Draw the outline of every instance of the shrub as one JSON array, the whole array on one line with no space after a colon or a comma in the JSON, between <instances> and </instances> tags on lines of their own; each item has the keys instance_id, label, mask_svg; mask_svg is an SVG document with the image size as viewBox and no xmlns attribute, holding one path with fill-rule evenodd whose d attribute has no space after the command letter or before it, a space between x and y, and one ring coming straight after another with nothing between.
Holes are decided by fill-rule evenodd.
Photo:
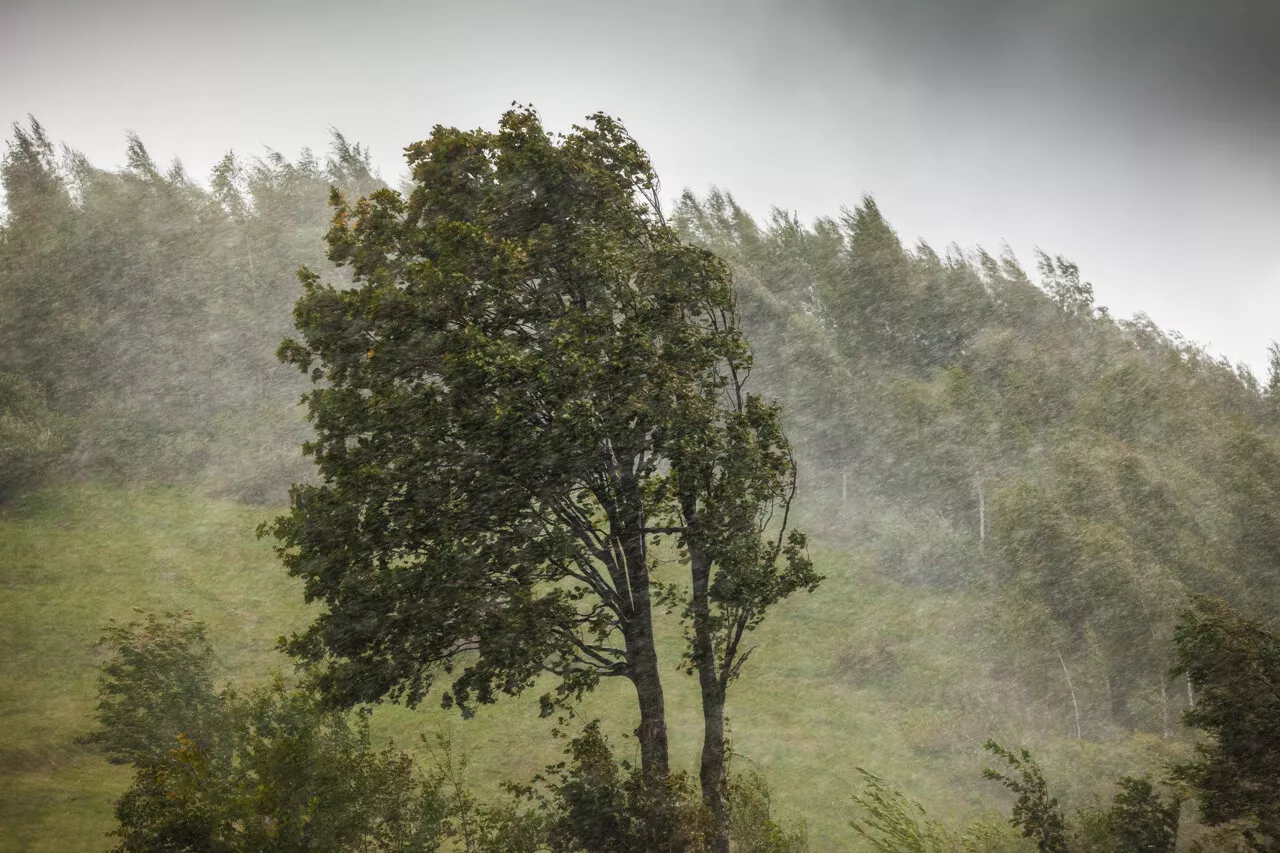
<instances>
[{"instance_id":1,"label":"shrub","mask_svg":"<svg viewBox=\"0 0 1280 853\"><path fill-rule=\"evenodd\" d=\"M211 654L202 625L185 613L109 627L102 642L114 651L102 668L97 731L90 736L114 760L135 765L135 782L116 804L118 853L159 853L178 850L235 853L269 850L278 853L394 853L435 850L448 830L448 805L442 793L442 779L423 776L407 755L391 747L376 752L372 746L366 713L351 715L325 709L313 695L287 687L281 678L244 696L212 689Z\"/></svg>"},{"instance_id":2,"label":"shrub","mask_svg":"<svg viewBox=\"0 0 1280 853\"><path fill-rule=\"evenodd\" d=\"M639 769L616 760L597 720L585 726L583 733L570 741L566 750L568 760L552 767L538 779L548 787L542 801L551 815L548 845L552 853L618 853L700 853L708 849L712 819L686 774L673 771L662 785L654 786Z\"/></svg>"},{"instance_id":3,"label":"shrub","mask_svg":"<svg viewBox=\"0 0 1280 853\"><path fill-rule=\"evenodd\" d=\"M805 853L808 849L807 834L803 823L791 829L782 827L773 816L770 791L765 778L754 770L733 777L729 787L729 801L731 817L731 840L734 850L740 853Z\"/></svg>"},{"instance_id":4,"label":"shrub","mask_svg":"<svg viewBox=\"0 0 1280 853\"><path fill-rule=\"evenodd\" d=\"M100 727L81 741L99 744L113 764L157 765L165 762L179 737L198 747L211 748L210 739L224 711L222 698L215 693L212 674L213 654L202 625L188 613L145 616L143 620L121 625L112 622L97 645L110 653L100 668L96 716Z\"/></svg>"},{"instance_id":5,"label":"shrub","mask_svg":"<svg viewBox=\"0 0 1280 853\"><path fill-rule=\"evenodd\" d=\"M963 832L956 831L929 817L924 807L918 802L907 797L897 788L885 780L861 768L857 768L863 779L863 790L852 799L866 815L860 820L850 821L850 826L879 853L960 853L1016 851L1025 849L1025 842L1015 837L1007 826L985 821L975 821Z\"/></svg>"}]
</instances>

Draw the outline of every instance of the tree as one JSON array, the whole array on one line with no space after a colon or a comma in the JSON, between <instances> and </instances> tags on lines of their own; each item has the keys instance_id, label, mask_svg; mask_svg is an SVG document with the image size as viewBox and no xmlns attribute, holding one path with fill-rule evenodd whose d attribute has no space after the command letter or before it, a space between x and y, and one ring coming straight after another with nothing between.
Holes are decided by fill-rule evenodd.
<instances>
[{"instance_id":1,"label":"tree","mask_svg":"<svg viewBox=\"0 0 1280 853\"><path fill-rule=\"evenodd\" d=\"M911 362L910 338L914 328L907 316L910 299L910 273L907 256L898 237L871 196L866 195L854 210L844 212L843 221L847 234L846 268L835 282L827 282L822 297L842 351L849 357L877 364L905 365Z\"/></svg>"},{"instance_id":2,"label":"tree","mask_svg":"<svg viewBox=\"0 0 1280 853\"><path fill-rule=\"evenodd\" d=\"M1208 742L1196 744L1196 758L1174 768L1174 777L1189 783L1196 792L1204 822L1213 826L1241 819L1247 824L1244 834L1252 850L1280 851L1280 692L1280 637L1213 598L1198 595L1183 613L1175 632L1179 672L1187 675L1195 692L1195 705L1183 712L1184 723L1212 735Z\"/></svg>"},{"instance_id":3,"label":"tree","mask_svg":"<svg viewBox=\"0 0 1280 853\"><path fill-rule=\"evenodd\" d=\"M1273 421L1277 420L1280 415L1280 343L1273 340L1268 347L1268 368L1266 384L1261 389L1266 416Z\"/></svg>"},{"instance_id":4,"label":"tree","mask_svg":"<svg viewBox=\"0 0 1280 853\"><path fill-rule=\"evenodd\" d=\"M65 173L43 126L32 117L27 129L15 123L4 157L0 161L0 180L8 215L0 218L0 370L15 374L41 386L52 410L64 413L72 412L93 380L85 375L85 352L94 340L92 315L81 287L77 287L81 235Z\"/></svg>"},{"instance_id":5,"label":"tree","mask_svg":"<svg viewBox=\"0 0 1280 853\"><path fill-rule=\"evenodd\" d=\"M344 853L353 850L387 853L434 850L449 827L441 777L420 774L409 756L393 748L374 750L366 713L351 721L347 715L323 708L312 694L287 688L278 676L272 684L243 695L213 688L213 652L205 637L204 626L185 613L109 627L100 643L112 652L101 668L97 716L100 728L86 739L98 743L113 761L134 765L134 783L116 803L118 853L163 853L175 850L227 853L267 850L303 853Z\"/></svg>"},{"instance_id":6,"label":"tree","mask_svg":"<svg viewBox=\"0 0 1280 853\"><path fill-rule=\"evenodd\" d=\"M1060 309L1067 314L1074 317L1090 317L1094 308L1094 295L1092 285L1088 282L1081 282L1079 267L1061 256L1050 257L1046 252L1036 250L1038 269L1042 278L1042 287Z\"/></svg>"},{"instance_id":7,"label":"tree","mask_svg":"<svg viewBox=\"0 0 1280 853\"><path fill-rule=\"evenodd\" d=\"M1119 853L1172 853L1176 849L1181 801L1175 796L1165 800L1148 779L1125 776L1116 781L1121 790L1114 796L1112 808L1096 814L1098 827L1103 833L1094 846Z\"/></svg>"},{"instance_id":8,"label":"tree","mask_svg":"<svg viewBox=\"0 0 1280 853\"><path fill-rule=\"evenodd\" d=\"M147 765L163 763L180 736L195 748L210 748L205 736L217 728L214 722L221 712L221 701L214 690L212 677L213 651L208 642L203 624L184 614L149 615L142 621L109 625L97 646L111 652L100 668L96 714L100 727L84 739L99 746L113 763Z\"/></svg>"},{"instance_id":9,"label":"tree","mask_svg":"<svg viewBox=\"0 0 1280 853\"><path fill-rule=\"evenodd\" d=\"M698 672L704 704L703 794L717 818L718 849L727 846L723 720L725 691L749 654L742 641L774 601L818 582L798 533L785 533L796 471L774 407L743 390L752 359L738 325L729 269L709 252L683 244L660 212L657 179L646 155L618 121L598 114L566 136L551 137L531 109L505 113L496 132L435 128L431 137L406 149L413 176L408 197L384 188L351 205L335 191L329 258L352 272L354 287L325 285L307 269L295 315L301 339L284 342L280 357L309 373L318 386L305 396L317 437L304 448L316 461L322 482L292 488L291 512L273 525L285 565L326 608L309 628L287 641L290 652L315 665L317 683L338 703L396 699L415 706L443 678L442 703L469 712L550 673L556 686L542 698L547 713L609 677L628 678L637 692L642 773L656 782L669 775L665 703L654 638L654 607L684 602L690 626L689 668ZM689 591L658 581L653 543L665 537L688 555Z\"/></svg>"},{"instance_id":10,"label":"tree","mask_svg":"<svg viewBox=\"0 0 1280 853\"><path fill-rule=\"evenodd\" d=\"M1035 840L1039 853L1068 853L1066 821L1056 798L1049 796L1047 783L1039 766L1025 747L1015 753L992 740L984 742L984 749L1007 762L1016 776L1011 776L991 768L984 768L982 777L1001 783L1018 797L1013 808L1010 824L1021 831L1024 837Z\"/></svg>"}]
</instances>

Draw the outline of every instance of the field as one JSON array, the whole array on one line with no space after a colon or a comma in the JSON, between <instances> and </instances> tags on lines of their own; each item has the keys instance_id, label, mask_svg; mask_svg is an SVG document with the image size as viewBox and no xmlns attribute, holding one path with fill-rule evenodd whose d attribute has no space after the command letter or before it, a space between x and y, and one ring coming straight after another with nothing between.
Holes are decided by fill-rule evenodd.
<instances>
[{"instance_id":1,"label":"field","mask_svg":"<svg viewBox=\"0 0 1280 853\"><path fill-rule=\"evenodd\" d=\"M760 769L770 781L779 817L806 823L813 850L857 849L849 827L859 766L892 780L944 821L960 822L1008 808L998 786L981 780L983 739L1029 744L1074 805L1084 805L1092 780L1152 769L1171 747L1153 736L1118 737L1107 744L1075 741L1068 708L1031 711L1012 707L987 663L999 654L999 640L988 628L991 606L974 593L903 586L877 577L866 556L818 545L812 555L826 579L817 592L782 603L755 636L755 651L742 679L731 689L729 709L735 767ZM92 726L98 652L93 645L110 619L127 621L143 611L189 610L208 625L226 681L245 686L291 665L275 648L277 637L305 624L308 614L297 583L285 575L268 542L255 539L254 529L275 513L173 488L122 489L79 484L40 492L6 508L0 519L0 851L101 851L111 846L112 802L129 783L129 773L76 740ZM538 719L536 692L483 710L471 721L435 708L380 707L373 716L377 733L424 757L440 735L467 764L467 777L481 796L491 795L501 779L524 780L558 756L560 745L549 736L552 722ZM694 771L700 731L695 684L670 666L666 681L674 761ZM633 701L628 684L606 684L582 709L582 716L605 718L619 753L628 756ZM680 630L674 615L663 623L664 650L673 665Z\"/></svg>"}]
</instances>

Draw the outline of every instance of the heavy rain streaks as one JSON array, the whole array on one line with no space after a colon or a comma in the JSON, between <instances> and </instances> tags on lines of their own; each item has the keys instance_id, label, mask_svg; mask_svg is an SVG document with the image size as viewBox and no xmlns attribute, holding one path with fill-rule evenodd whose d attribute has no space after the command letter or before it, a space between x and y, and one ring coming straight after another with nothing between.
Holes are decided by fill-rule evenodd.
<instances>
[{"instance_id":1,"label":"heavy rain streaks","mask_svg":"<svg viewBox=\"0 0 1280 853\"><path fill-rule=\"evenodd\" d=\"M92 4L62 0L0 9L0 114L9 128L0 179L0 703L0 849L453 850L1273 850L1280 839L1274 680L1280 655L1280 270L1271 245L1280 214L1280 13L1269 3L942 0L615 4Z\"/></svg>"}]
</instances>

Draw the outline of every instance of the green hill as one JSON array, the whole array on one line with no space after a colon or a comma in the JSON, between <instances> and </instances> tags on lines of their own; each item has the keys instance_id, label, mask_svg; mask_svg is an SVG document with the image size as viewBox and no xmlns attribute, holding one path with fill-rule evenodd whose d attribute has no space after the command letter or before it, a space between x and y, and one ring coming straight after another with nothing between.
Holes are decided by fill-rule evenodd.
<instances>
[{"instance_id":1,"label":"green hill","mask_svg":"<svg viewBox=\"0 0 1280 853\"><path fill-rule=\"evenodd\" d=\"M95 641L108 619L129 620L138 608L154 611L188 610L208 624L226 680L241 684L260 681L289 663L274 650L275 638L306 620L300 592L253 529L272 513L178 489L77 486L40 491L9 506L0 525L0 712L4 720L0 767L0 851L106 850L112 799L126 788L129 774L75 739L91 727L95 688ZM990 608L976 592L919 589L881 578L868 569L868 556L819 546L813 554L828 579L817 593L786 602L756 636L757 653L729 700L736 763L765 772L783 818L805 820L815 850L852 848L851 805L856 765L876 770L947 818L959 821L1005 804L998 790L981 780L981 740L990 736L1032 744L1083 803L1090 780L1151 767L1172 748L1149 735L1100 743L1073 742L1069 707L1041 712L1016 705L1015 695L986 662L1001 639L989 631ZM471 721L437 709L381 708L374 717L378 732L428 759L420 738L446 734L469 763L469 776L480 793L493 795L501 779L524 780L559 756L531 695L484 709ZM668 684L675 760L694 769L700 722L693 679L678 677ZM624 734L633 703L621 684L605 686L582 710L606 718L625 755ZM667 620L669 640L677 627Z\"/></svg>"}]
</instances>

